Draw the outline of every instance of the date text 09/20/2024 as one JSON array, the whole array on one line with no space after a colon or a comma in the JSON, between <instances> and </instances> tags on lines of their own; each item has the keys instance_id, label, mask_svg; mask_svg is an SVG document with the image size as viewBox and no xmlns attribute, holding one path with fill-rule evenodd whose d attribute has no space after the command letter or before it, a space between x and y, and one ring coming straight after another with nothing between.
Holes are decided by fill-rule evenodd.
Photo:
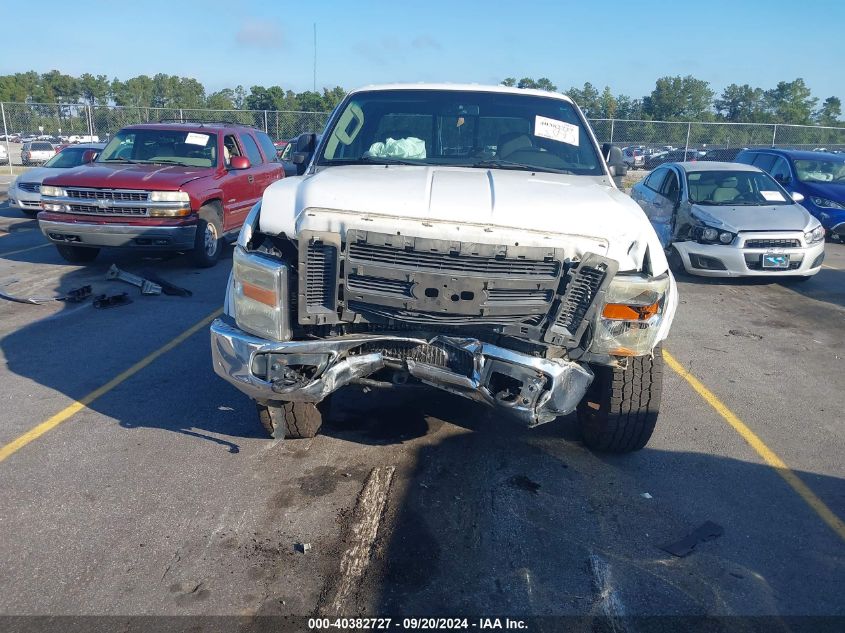
<instances>
[{"instance_id":1,"label":"date text 09/20/2024","mask_svg":"<svg viewBox=\"0 0 845 633\"><path fill-rule=\"evenodd\" d=\"M363 629L380 630L398 629L413 630L471 629L488 630L527 630L527 624L524 620L505 618L480 618L476 620L465 618L404 618L400 620L391 618L310 618L308 622L308 630L340 629L359 630Z\"/></svg>"}]
</instances>

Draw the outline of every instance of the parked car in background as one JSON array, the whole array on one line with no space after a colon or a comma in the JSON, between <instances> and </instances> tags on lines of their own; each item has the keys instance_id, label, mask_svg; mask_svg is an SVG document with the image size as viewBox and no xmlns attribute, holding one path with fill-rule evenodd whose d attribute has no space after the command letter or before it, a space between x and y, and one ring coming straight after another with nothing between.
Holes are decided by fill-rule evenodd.
<instances>
[{"instance_id":1,"label":"parked car in background","mask_svg":"<svg viewBox=\"0 0 845 633\"><path fill-rule=\"evenodd\" d=\"M94 161L46 178L41 187L43 211L38 215L40 229L66 260L77 263L92 261L102 247L119 247L137 250L166 250L189 251L198 267L215 265L226 239L236 235L250 209L261 196L265 188L284 174L271 139L262 130L231 124L185 123L134 124L118 132Z\"/></svg>"},{"instance_id":2,"label":"parked car in background","mask_svg":"<svg viewBox=\"0 0 845 633\"><path fill-rule=\"evenodd\" d=\"M693 149L687 150L673 150L660 154L656 154L646 159L644 166L648 171L666 163L673 162L695 161L699 159L702 153L697 150Z\"/></svg>"},{"instance_id":3,"label":"parked car in background","mask_svg":"<svg viewBox=\"0 0 845 633\"><path fill-rule=\"evenodd\" d=\"M645 155L643 150L634 148L623 148L622 152L623 154L623 160L629 169L642 168L645 162Z\"/></svg>"},{"instance_id":4,"label":"parked car in background","mask_svg":"<svg viewBox=\"0 0 845 633\"><path fill-rule=\"evenodd\" d=\"M22 143L26 143L31 142L37 140L37 136L33 134L22 134L20 138L20 142Z\"/></svg>"},{"instance_id":5,"label":"parked car in background","mask_svg":"<svg viewBox=\"0 0 845 633\"><path fill-rule=\"evenodd\" d=\"M736 156L745 148L717 148L715 149L709 149L705 151L703 155L698 158L698 160L705 161L728 162L734 162Z\"/></svg>"},{"instance_id":6,"label":"parked car in background","mask_svg":"<svg viewBox=\"0 0 845 633\"><path fill-rule=\"evenodd\" d=\"M291 142L288 140L278 140L273 143L279 158L282 158L282 155L287 147Z\"/></svg>"},{"instance_id":7,"label":"parked car in background","mask_svg":"<svg viewBox=\"0 0 845 633\"><path fill-rule=\"evenodd\" d=\"M46 141L31 141L23 144L21 151L21 161L24 166L43 163L55 156L56 151L52 144Z\"/></svg>"},{"instance_id":8,"label":"parked car in background","mask_svg":"<svg viewBox=\"0 0 845 633\"><path fill-rule=\"evenodd\" d=\"M788 276L800 281L818 273L824 258L824 228L799 204L801 196L795 200L768 174L752 166L730 163L701 161L693 163L672 163L657 168L645 179L633 187L631 195L642 208L654 227L674 269L698 275L718 277L753 276Z\"/></svg>"},{"instance_id":9,"label":"parked car in background","mask_svg":"<svg viewBox=\"0 0 845 633\"><path fill-rule=\"evenodd\" d=\"M214 371L255 400L259 420L272 437L311 438L321 427L321 402L344 384L426 384L493 405L530 428L576 411L586 444L596 450L619 452L638 450L646 444L657 422L662 376L661 342L667 334L677 305L677 290L656 235L636 204L613 184L617 165L608 166L598 145L586 119L569 97L543 91L499 86L410 84L368 88L349 93L330 119L322 140L313 134L298 138L293 157L302 174L271 185L251 212L239 236L223 317L213 322L211 345Z\"/></svg>"},{"instance_id":10,"label":"parked car in background","mask_svg":"<svg viewBox=\"0 0 845 633\"><path fill-rule=\"evenodd\" d=\"M0 164L8 164L9 158L7 149L4 145L0 145Z\"/></svg>"},{"instance_id":11,"label":"parked car in background","mask_svg":"<svg viewBox=\"0 0 845 633\"><path fill-rule=\"evenodd\" d=\"M40 210L40 203L41 199L40 188L42 182L46 177L57 174L56 170L73 168L82 165L89 150L98 153L104 148L104 144L87 144L70 147L61 151L45 162L43 166L30 169L13 180L8 191L9 203L10 207L19 209L28 215L35 217Z\"/></svg>"},{"instance_id":12,"label":"parked car in background","mask_svg":"<svg viewBox=\"0 0 845 633\"><path fill-rule=\"evenodd\" d=\"M71 135L67 137L67 142L71 144L84 143L99 143L100 139L98 135Z\"/></svg>"},{"instance_id":13,"label":"parked car in background","mask_svg":"<svg viewBox=\"0 0 845 633\"><path fill-rule=\"evenodd\" d=\"M737 156L736 162L751 164L769 173L790 193L800 193L804 198L802 205L819 220L830 238L845 242L845 155L823 152L765 148L745 150Z\"/></svg>"}]
</instances>

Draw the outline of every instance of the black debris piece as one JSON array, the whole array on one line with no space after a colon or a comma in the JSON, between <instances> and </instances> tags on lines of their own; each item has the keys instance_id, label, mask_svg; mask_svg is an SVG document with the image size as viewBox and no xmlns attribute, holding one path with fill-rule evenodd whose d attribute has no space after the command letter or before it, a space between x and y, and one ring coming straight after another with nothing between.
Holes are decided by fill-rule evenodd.
<instances>
[{"instance_id":1,"label":"black debris piece","mask_svg":"<svg viewBox=\"0 0 845 633\"><path fill-rule=\"evenodd\" d=\"M116 295L108 296L104 294L95 297L93 303L94 307L98 309L103 309L122 306L132 303L132 301L127 292L124 292Z\"/></svg>"},{"instance_id":2,"label":"black debris piece","mask_svg":"<svg viewBox=\"0 0 845 633\"><path fill-rule=\"evenodd\" d=\"M188 297L192 296L192 291L174 284L163 279L151 271L144 271L144 277L148 280L156 284L161 287L162 291L165 295Z\"/></svg>"},{"instance_id":3,"label":"black debris piece","mask_svg":"<svg viewBox=\"0 0 845 633\"><path fill-rule=\"evenodd\" d=\"M674 556L680 557L684 557L692 553L695 548L699 543L712 540L722 535L724 531L722 527L710 521L707 521L691 533L679 541L669 544L659 546L660 549Z\"/></svg>"},{"instance_id":4,"label":"black debris piece","mask_svg":"<svg viewBox=\"0 0 845 633\"><path fill-rule=\"evenodd\" d=\"M508 482L511 487L535 494L538 494L538 490L540 489L541 485L524 475L517 475L510 478Z\"/></svg>"},{"instance_id":5,"label":"black debris piece","mask_svg":"<svg viewBox=\"0 0 845 633\"><path fill-rule=\"evenodd\" d=\"M66 295L60 299L66 302L73 303L78 303L88 298L92 293L92 285L85 285L79 288L72 289L65 294Z\"/></svg>"}]
</instances>

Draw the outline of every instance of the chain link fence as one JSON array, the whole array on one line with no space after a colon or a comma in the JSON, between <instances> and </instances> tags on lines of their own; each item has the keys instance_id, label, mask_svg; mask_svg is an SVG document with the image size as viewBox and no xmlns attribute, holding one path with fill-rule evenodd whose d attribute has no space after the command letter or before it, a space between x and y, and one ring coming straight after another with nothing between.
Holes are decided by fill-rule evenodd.
<instances>
[{"instance_id":1,"label":"chain link fence","mask_svg":"<svg viewBox=\"0 0 845 633\"><path fill-rule=\"evenodd\" d=\"M20 165L21 140L26 136L46 136L52 142L83 142L91 140L107 141L119 130L127 125L163 121L223 122L249 125L265 131L275 140L291 139L304 132L318 132L324 129L329 112L274 111L270 110L220 110L107 106L91 106L83 104L8 103L0 103L2 118L0 142L6 149L7 159L0 152L0 162L7 162L11 173L14 165ZM591 124L600 143L609 142L626 149L625 156L631 167L648 169L660 163L692 157L731 160L742 148L759 147L781 147L803 149L845 150L845 127L828 127L779 124L750 124L715 122L677 122L607 119L593 119Z\"/></svg>"}]
</instances>

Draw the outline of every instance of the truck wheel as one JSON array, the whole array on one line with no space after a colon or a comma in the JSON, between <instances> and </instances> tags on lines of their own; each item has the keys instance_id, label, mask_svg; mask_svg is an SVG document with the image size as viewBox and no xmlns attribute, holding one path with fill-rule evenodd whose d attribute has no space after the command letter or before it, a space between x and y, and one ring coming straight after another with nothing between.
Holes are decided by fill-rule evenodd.
<instances>
[{"instance_id":1,"label":"truck wheel","mask_svg":"<svg viewBox=\"0 0 845 633\"><path fill-rule=\"evenodd\" d=\"M661 345L654 349L653 356L630 357L626 369L592 365L595 376L594 380L577 409L577 416L580 423L585 444L592 450L619 453L632 452L643 448L651 437L658 417L662 388L663 361Z\"/></svg>"},{"instance_id":2,"label":"truck wheel","mask_svg":"<svg viewBox=\"0 0 845 633\"><path fill-rule=\"evenodd\" d=\"M320 405L308 402L284 402L277 405L267 405L257 404L257 408L260 422L269 435L274 438L298 439L315 437L322 424L322 414Z\"/></svg>"},{"instance_id":3,"label":"truck wheel","mask_svg":"<svg viewBox=\"0 0 845 633\"><path fill-rule=\"evenodd\" d=\"M59 253L65 260L71 263L87 263L93 261L98 255L101 249L97 248L82 247L66 245L61 245L57 244L56 246Z\"/></svg>"},{"instance_id":4,"label":"truck wheel","mask_svg":"<svg viewBox=\"0 0 845 633\"><path fill-rule=\"evenodd\" d=\"M191 253L195 265L202 268L213 267L217 262L223 247L222 232L222 224L219 209L216 205L205 205L200 209L195 238L195 246Z\"/></svg>"}]
</instances>

